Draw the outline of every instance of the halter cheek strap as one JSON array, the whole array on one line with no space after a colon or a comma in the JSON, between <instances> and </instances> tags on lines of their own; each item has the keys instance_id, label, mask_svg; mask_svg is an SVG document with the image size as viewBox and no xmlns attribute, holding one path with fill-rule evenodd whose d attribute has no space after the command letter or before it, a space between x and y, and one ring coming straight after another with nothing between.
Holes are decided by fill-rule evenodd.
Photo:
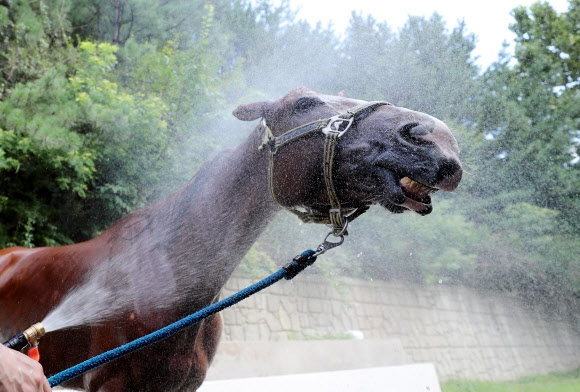
<instances>
[{"instance_id":1,"label":"halter cheek strap","mask_svg":"<svg viewBox=\"0 0 580 392\"><path fill-rule=\"evenodd\" d=\"M262 150L266 145L270 151L270 159L268 173L270 191L274 200L285 208L296 215L305 223L323 223L331 226L335 236L347 235L346 229L349 222L366 211L368 207L349 209L343 209L334 186L333 175L333 164L339 139L349 130L355 121L361 120L377 108L384 105L391 105L390 103L381 101L374 101L350 109L343 113L324 120L318 120L295 128L278 137L274 136L271 130L263 118L257 128L263 133L263 143L258 149ZM277 198L273 180L275 155L280 148L300 138L320 131L325 136L323 152L323 172L326 190L329 198L330 208L328 214L310 209L303 211L296 208L283 206Z\"/></svg>"}]
</instances>

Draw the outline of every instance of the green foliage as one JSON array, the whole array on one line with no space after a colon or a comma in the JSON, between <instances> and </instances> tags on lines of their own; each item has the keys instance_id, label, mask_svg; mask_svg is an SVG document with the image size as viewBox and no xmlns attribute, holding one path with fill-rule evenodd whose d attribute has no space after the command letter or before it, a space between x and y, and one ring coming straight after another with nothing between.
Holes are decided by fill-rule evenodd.
<instances>
[{"instance_id":1,"label":"green foliage","mask_svg":"<svg viewBox=\"0 0 580 392\"><path fill-rule=\"evenodd\" d=\"M277 265L267 253L257 250L256 247L252 247L249 252L245 255L240 268L240 271L246 275L253 277L253 278L260 279L270 274L276 270Z\"/></svg>"},{"instance_id":2,"label":"green foliage","mask_svg":"<svg viewBox=\"0 0 580 392\"><path fill-rule=\"evenodd\" d=\"M464 122L473 109L469 103L477 85L474 79L478 72L470 57L475 45L475 37L466 34L466 27L461 23L449 33L441 16L435 14L429 19L411 16L399 34L394 34L385 22L379 23L369 16L365 19L353 13L348 31L341 50L344 54L339 63L341 87L350 95L372 100L378 97L386 99L398 105L426 112L443 119L454 119Z\"/></svg>"},{"instance_id":3,"label":"green foliage","mask_svg":"<svg viewBox=\"0 0 580 392\"><path fill-rule=\"evenodd\" d=\"M19 244L27 246L49 245L70 242L69 237L59 228L58 213L65 199L80 199L86 196L89 185L95 171L94 153L85 148L81 137L70 129L79 114L79 108L70 89L67 77L70 64L74 64L78 59L75 51L68 46L68 40L64 32L66 24L62 19L61 9L48 2L40 2L30 4L26 2L8 2L0 6L3 24L0 56L2 97L0 107L0 246Z\"/></svg>"},{"instance_id":4,"label":"green foliage","mask_svg":"<svg viewBox=\"0 0 580 392\"><path fill-rule=\"evenodd\" d=\"M68 37L66 33L68 24L64 16L67 5L55 0L45 0L30 2L18 1L7 1L0 3L0 97L5 97L7 90L19 82L36 79L43 74L45 69L58 62L64 60L60 49L68 43Z\"/></svg>"},{"instance_id":5,"label":"green foliage","mask_svg":"<svg viewBox=\"0 0 580 392\"><path fill-rule=\"evenodd\" d=\"M511 28L517 35L516 55L517 63L514 67L507 66L507 61L500 63L485 76L484 100L482 117L487 116L480 126L482 131L494 136L494 140L486 147L487 155L491 158L488 172L501 172L505 182L500 186L521 190L537 204L563 212L562 220L571 225L568 229L578 234L578 190L580 186L580 165L574 163L580 119L578 108L578 86L580 61L569 54L576 50L573 44L579 32L568 27L578 23L579 13L572 10L559 16L547 3L537 3L528 8L520 7L513 11L516 22ZM497 188L491 188L489 193L497 193Z\"/></svg>"},{"instance_id":6,"label":"green foliage","mask_svg":"<svg viewBox=\"0 0 580 392\"><path fill-rule=\"evenodd\" d=\"M387 280L398 279L420 283L463 283L476 266L476 248L482 236L475 225L453 211L453 205L447 202L441 202L436 205L437 212L424 218L410 214L388 216L386 211L378 208L367 217L361 218L360 229L366 237L365 241L376 245L370 246L361 242L359 249L354 249L362 266L363 273L370 278Z\"/></svg>"},{"instance_id":7,"label":"green foliage","mask_svg":"<svg viewBox=\"0 0 580 392\"><path fill-rule=\"evenodd\" d=\"M568 373L553 373L549 375L543 375L523 378L519 380L513 381L494 382L484 381L452 380L442 384L441 388L443 392L540 392L548 391L553 392L571 392L579 390L580 386L580 371L576 370Z\"/></svg>"},{"instance_id":8,"label":"green foliage","mask_svg":"<svg viewBox=\"0 0 580 392\"><path fill-rule=\"evenodd\" d=\"M192 44L177 37L166 42L161 46L150 44L140 44L130 39L120 52L121 64L118 68L121 82L126 89L139 96L155 97L162 100L167 105L164 119L171 144L167 144L164 155L180 156L192 164L192 169L197 167L208 153L216 150L217 140L211 135L204 135L208 127L208 123L215 119L215 109L223 102L220 89L224 88L223 78L216 72L220 65L216 58L212 56L208 47L207 39L213 18L213 6L206 7L205 32L200 41ZM187 176L178 176L177 182L181 183L193 174L190 168Z\"/></svg>"},{"instance_id":9,"label":"green foliage","mask_svg":"<svg viewBox=\"0 0 580 392\"><path fill-rule=\"evenodd\" d=\"M317 264L306 273L355 276L371 279L399 279L418 283L459 284L536 294L572 303L580 291L580 252L580 166L577 148L580 144L580 34L580 1L571 0L569 12L558 14L546 2L514 9L515 60L506 55L481 75L471 56L476 41L462 22L449 31L441 16L411 17L400 31L395 32L385 23L353 13L346 35L339 38L330 26L313 26L298 20L286 0L274 7L268 0L163 1L144 0L94 1L12 1L0 2L0 245L40 246L67 243L91 238L123 215L161 198L189 178L209 153L242 140L245 133L231 131L240 125L229 114L237 102L275 97L301 84L330 95L343 90L348 96L373 100L381 99L438 116L451 125L460 143L465 171L461 188L452 195L435 194L435 212L426 218L408 214L393 216L376 207L353 223L347 245L332 252L332 261ZM246 257L241 269L256 276L268 273L308 247L316 247L326 234L325 227L300 225L294 216L282 213Z\"/></svg>"},{"instance_id":10,"label":"green foliage","mask_svg":"<svg viewBox=\"0 0 580 392\"><path fill-rule=\"evenodd\" d=\"M250 1L235 0L216 2L215 11L216 24L212 27L213 34L209 39L212 49L222 55L224 62L221 70L242 69L245 82L239 90L230 92L234 99L241 95L247 95L248 89L261 95L278 96L297 86L303 85L315 89L323 90L334 87L330 82L334 76L336 61L339 55L337 51L338 39L333 32L320 26L312 27L304 21L296 21L296 13L290 10L287 1L282 1L279 6L274 6L269 1L261 0L253 7Z\"/></svg>"},{"instance_id":11,"label":"green foliage","mask_svg":"<svg viewBox=\"0 0 580 392\"><path fill-rule=\"evenodd\" d=\"M332 250L305 273L323 273L328 276L343 275L363 277L369 279L391 280L398 279L417 282L465 283L476 266L475 249L485 233L478 233L474 224L465 220L462 216L452 213L453 206L449 203L444 202L436 206L438 212L426 217L415 216L410 214L392 215L382 208L375 207L352 223L350 231L354 234L346 238L347 245ZM268 264L274 263L281 266L291 257L309 248L314 249L324 238L326 234L325 228L315 225L297 225L296 218L289 214L285 213L279 215L276 220L253 248L253 252L269 255Z\"/></svg>"},{"instance_id":12,"label":"green foliage","mask_svg":"<svg viewBox=\"0 0 580 392\"><path fill-rule=\"evenodd\" d=\"M476 175L483 181L467 181L465 192L473 197L464 209L474 221L483 223L499 236L495 253L488 252L480 261L480 273L488 278L483 280L516 290L529 290L572 298L579 293L577 263L578 246L574 244L580 232L580 165L577 158L578 132L580 128L579 103L580 65L579 58L570 54L578 52L575 43L580 37L577 27L580 16L575 7L579 3L572 0L570 11L558 15L548 3L536 3L529 7L518 7L513 12L515 23L510 27L516 34L515 64L509 56L505 56L482 76L482 92L475 98L480 109L475 118L477 128L486 138L479 151L483 164L476 167Z\"/></svg>"},{"instance_id":13,"label":"green foliage","mask_svg":"<svg viewBox=\"0 0 580 392\"><path fill-rule=\"evenodd\" d=\"M14 30L3 37L8 50L3 51L4 94L0 104L2 139L0 146L1 211L0 245L50 245L88 239L122 216L151 202L168 191L162 184L174 185L177 179L183 182L177 158L190 145L204 145L194 134L213 117L208 114L219 101L217 63L205 48L208 43L203 41L195 47L190 41L168 41L160 46L136 43L127 49L105 42L79 41L77 46L72 46L66 34L68 23L64 14L53 17L42 2L35 8L27 4L11 3L10 8L2 8L2 21ZM206 5L199 14L205 36L209 34L213 17L211 5ZM26 64L28 60L35 68L14 68L13 63ZM134 57L147 53L146 60L137 66ZM51 29L50 23L60 22L59 36ZM201 118L198 128L188 126L194 117ZM212 95L214 104L208 104L205 98ZM203 159L197 156L192 160L194 165ZM201 70L193 77L191 67ZM24 23L31 26L18 30ZM60 10L67 12L67 3Z\"/></svg>"},{"instance_id":14,"label":"green foliage","mask_svg":"<svg viewBox=\"0 0 580 392\"><path fill-rule=\"evenodd\" d=\"M130 94L119 86L112 71L117 63L117 46L106 43L81 42L78 49L81 58L73 76L69 78L70 87L81 113L74 126L75 130L82 135L85 145L93 150L96 157L95 165L98 175L92 185L87 202L91 206L83 223L94 232L85 232L84 236L91 236L103 222L108 222L130 212L136 207L141 207L148 203L149 193L146 189L150 186L155 186L161 180L156 177L158 170L165 169L162 152L170 141L166 118L168 110L167 104L159 97Z\"/></svg>"},{"instance_id":15,"label":"green foliage","mask_svg":"<svg viewBox=\"0 0 580 392\"><path fill-rule=\"evenodd\" d=\"M202 0L192 0L188 1L170 0L161 2L154 0L120 0L116 1L100 0L76 0L70 3L71 9L67 16L72 26L72 37L79 36L81 40L91 40L111 43L124 46L131 38L141 43L154 41L163 42L170 40L176 35L191 36L204 16L203 8L207 2Z\"/></svg>"},{"instance_id":16,"label":"green foliage","mask_svg":"<svg viewBox=\"0 0 580 392\"><path fill-rule=\"evenodd\" d=\"M59 208L57 200L67 194L72 193L82 197L85 193L87 182L94 170L93 162L90 153L79 149L56 148L50 149L45 146L50 142L50 135L48 135L45 143L20 132L0 130L0 171L2 175L0 197L0 215L2 223L0 227L0 242L3 246L20 245L31 247L37 245L53 245L70 241L54 223L58 219L52 211ZM42 176L36 175L40 171Z\"/></svg>"},{"instance_id":17,"label":"green foliage","mask_svg":"<svg viewBox=\"0 0 580 392\"><path fill-rule=\"evenodd\" d=\"M354 340L353 335L348 333L329 333L325 334L305 335L300 332L293 332L288 334L288 340L291 341L327 340Z\"/></svg>"}]
</instances>

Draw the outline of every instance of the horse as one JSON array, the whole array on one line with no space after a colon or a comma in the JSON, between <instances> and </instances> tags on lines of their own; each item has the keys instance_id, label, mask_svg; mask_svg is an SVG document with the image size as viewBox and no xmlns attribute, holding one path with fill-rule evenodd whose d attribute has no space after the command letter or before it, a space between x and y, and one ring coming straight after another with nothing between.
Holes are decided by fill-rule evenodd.
<instances>
[{"instance_id":1,"label":"horse","mask_svg":"<svg viewBox=\"0 0 580 392\"><path fill-rule=\"evenodd\" d=\"M381 102L369 102L345 97L320 94L305 88L296 88L280 99L260 101L239 106L233 113L241 121L261 120L255 130L236 148L219 154L204 164L190 182L162 201L126 216L92 240L72 245L32 248L13 247L0 251L0 331L6 339L45 317L63 298L97 269L103 271L99 283L117 296L130 298L129 305L102 323L81 325L47 333L41 342L41 363L47 375L51 375L100 353L145 335L215 302L223 286L257 238L277 212L284 208L296 213L302 220L330 224L335 235L343 236L348 222L375 204L395 213L411 210L424 216L432 211L431 194L437 190L454 191L460 183L462 171L456 139L443 122L427 114ZM89 372L70 382L68 386L94 391L192 391L201 385L218 345L222 326L221 317L217 314L172 337Z\"/></svg>"}]
</instances>

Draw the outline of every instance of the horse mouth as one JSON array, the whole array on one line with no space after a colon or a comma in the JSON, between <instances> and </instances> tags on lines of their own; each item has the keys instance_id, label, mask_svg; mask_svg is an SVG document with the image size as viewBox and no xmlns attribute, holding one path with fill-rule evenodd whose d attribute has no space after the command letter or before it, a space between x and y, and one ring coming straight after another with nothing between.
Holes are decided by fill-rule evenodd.
<instances>
[{"instance_id":1,"label":"horse mouth","mask_svg":"<svg viewBox=\"0 0 580 392\"><path fill-rule=\"evenodd\" d=\"M408 177L404 177L398 182L407 200L402 205L403 207L416 212L422 215L428 215L432 210L431 199L430 195L436 192L438 189L430 187Z\"/></svg>"},{"instance_id":2,"label":"horse mouth","mask_svg":"<svg viewBox=\"0 0 580 392\"><path fill-rule=\"evenodd\" d=\"M423 203L430 204L430 195L436 192L438 189L430 187L426 185L420 183L408 177L403 177L400 181L400 185L404 193L407 197L412 199Z\"/></svg>"}]
</instances>

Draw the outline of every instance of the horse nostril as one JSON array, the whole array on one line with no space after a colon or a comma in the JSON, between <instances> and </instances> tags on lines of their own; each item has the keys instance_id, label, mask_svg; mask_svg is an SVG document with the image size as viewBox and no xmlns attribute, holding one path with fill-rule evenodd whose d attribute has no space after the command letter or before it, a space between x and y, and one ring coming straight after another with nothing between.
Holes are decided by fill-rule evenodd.
<instances>
[{"instance_id":1,"label":"horse nostril","mask_svg":"<svg viewBox=\"0 0 580 392\"><path fill-rule=\"evenodd\" d=\"M462 176L462 169L461 165L457 160L449 159L442 162L439 168L438 174L439 180L437 183L437 188L446 191L451 191L455 190L458 186L461 180Z\"/></svg>"},{"instance_id":2,"label":"horse nostril","mask_svg":"<svg viewBox=\"0 0 580 392\"><path fill-rule=\"evenodd\" d=\"M399 128L399 133L402 138L408 142L419 145L426 145L431 143L421 138L433 132L423 125L417 122L411 122L404 125Z\"/></svg>"}]
</instances>

